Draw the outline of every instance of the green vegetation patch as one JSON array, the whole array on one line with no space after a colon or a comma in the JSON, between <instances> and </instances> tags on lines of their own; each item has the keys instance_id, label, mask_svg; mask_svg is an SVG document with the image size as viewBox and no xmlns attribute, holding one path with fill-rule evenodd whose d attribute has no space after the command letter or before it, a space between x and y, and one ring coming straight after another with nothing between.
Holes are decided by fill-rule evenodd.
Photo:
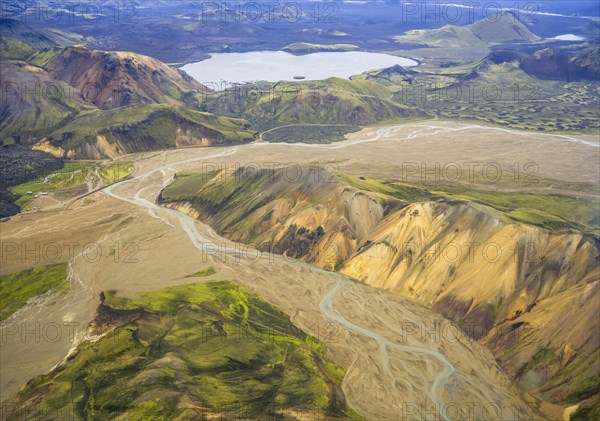
<instances>
[{"instance_id":1,"label":"green vegetation patch","mask_svg":"<svg viewBox=\"0 0 600 421\"><path fill-rule=\"evenodd\" d=\"M76 189L89 183L92 188L117 182L131 175L134 168L133 163L117 162L107 164L91 161L72 161L65 164L63 168L52 172L44 176L40 176L31 181L17 185L9 189L14 194L20 197L14 202L22 208L27 207L33 200L35 195L44 192L51 192L69 189L69 190Z\"/></svg>"},{"instance_id":2,"label":"green vegetation patch","mask_svg":"<svg viewBox=\"0 0 600 421\"><path fill-rule=\"evenodd\" d=\"M211 95L199 94L186 98L187 104L191 107L216 114L245 118L252 121L259 130L280 125L341 125L361 126L383 121L394 120L403 121L407 119L427 116L427 112L415 107L408 107L390 100L393 91L380 84L365 80L347 80L339 78L332 78L322 81L291 81L283 83L268 83L240 85Z\"/></svg>"},{"instance_id":3,"label":"green vegetation patch","mask_svg":"<svg viewBox=\"0 0 600 421\"><path fill-rule=\"evenodd\" d=\"M193 274L187 277L205 277L210 276L216 273L217 272L215 268L214 267L211 267L204 269Z\"/></svg>"},{"instance_id":4,"label":"green vegetation patch","mask_svg":"<svg viewBox=\"0 0 600 421\"><path fill-rule=\"evenodd\" d=\"M583 405L578 408L570 417L570 421L594 421L600 419L600 399L596 399L591 405Z\"/></svg>"},{"instance_id":5,"label":"green vegetation patch","mask_svg":"<svg viewBox=\"0 0 600 421\"><path fill-rule=\"evenodd\" d=\"M70 285L66 275L67 263L61 263L53 265L36 267L4 276L0 276L0 321L6 319L26 304L30 299L52 291L57 293L68 289Z\"/></svg>"},{"instance_id":6,"label":"green vegetation patch","mask_svg":"<svg viewBox=\"0 0 600 421\"><path fill-rule=\"evenodd\" d=\"M201 173L185 172L177 173L175 179L161 194L162 198L167 201L178 201L191 199L200 191L205 184L216 176L218 172L216 171L212 171L210 172Z\"/></svg>"},{"instance_id":7,"label":"green vegetation patch","mask_svg":"<svg viewBox=\"0 0 600 421\"><path fill-rule=\"evenodd\" d=\"M13 59L20 60L25 60L35 52L35 50L25 43L18 40L7 38L2 38L0 41L0 57L5 60Z\"/></svg>"},{"instance_id":8,"label":"green vegetation patch","mask_svg":"<svg viewBox=\"0 0 600 421\"><path fill-rule=\"evenodd\" d=\"M237 142L247 142L253 140L255 133L249 130L247 121L214 115L209 113L195 111L182 107L165 104L153 104L140 106L125 107L109 110L95 110L81 113L58 130L54 131L49 137L52 141L66 142L63 147L67 149L74 149L84 143L89 142L95 143L98 134L103 135L110 141L127 140L122 143L128 145L129 151L147 150L148 145L155 148L174 147L178 127L188 131L190 135L196 138L210 138L214 143Z\"/></svg>"},{"instance_id":9,"label":"green vegetation patch","mask_svg":"<svg viewBox=\"0 0 600 421\"><path fill-rule=\"evenodd\" d=\"M365 191L378 194L380 197L388 199L396 199L409 202L414 202L428 200L434 195L430 191L423 187L406 183L398 182L391 182L384 180L380 180L364 177L355 177L342 173L335 174L343 181L356 188Z\"/></svg>"},{"instance_id":10,"label":"green vegetation patch","mask_svg":"<svg viewBox=\"0 0 600 421\"><path fill-rule=\"evenodd\" d=\"M186 201L192 204L195 209L205 215L218 217L218 229L241 229L245 228L235 224L251 224L258 223L258 218L254 212L278 196L286 193L290 186L276 170L264 169L241 168L231 175L220 172L187 174L183 177L178 176L171 185L167 186L161 193L162 200L169 202Z\"/></svg>"},{"instance_id":11,"label":"green vegetation patch","mask_svg":"<svg viewBox=\"0 0 600 421\"><path fill-rule=\"evenodd\" d=\"M133 172L135 168L132 163L126 163L120 162L118 163L112 163L107 165L103 165L98 168L98 174L102 180L102 184L106 184L104 185L115 183L124 179L130 176Z\"/></svg>"},{"instance_id":12,"label":"green vegetation patch","mask_svg":"<svg viewBox=\"0 0 600 421\"><path fill-rule=\"evenodd\" d=\"M524 193L477 190L463 187L444 186L442 193L460 199L468 200L488 206L503 212L509 218L517 222L538 226L553 231L565 229L574 229L579 231L598 232L598 215L600 211L600 204L597 199L587 198L579 198L570 196L554 194Z\"/></svg>"},{"instance_id":13,"label":"green vegetation patch","mask_svg":"<svg viewBox=\"0 0 600 421\"><path fill-rule=\"evenodd\" d=\"M24 195L29 191L35 194L46 191L53 191L76 186L85 183L89 170L94 166L94 162L90 161L75 161L66 163L64 167L58 170L52 172L44 176L37 177L31 181L17 185L10 190L17 195Z\"/></svg>"},{"instance_id":14,"label":"green vegetation patch","mask_svg":"<svg viewBox=\"0 0 600 421\"><path fill-rule=\"evenodd\" d=\"M325 345L294 327L285 313L258 297L250 295L238 284L220 281L208 283L177 286L142 294L134 299L121 296L115 291L106 291L96 321L105 320L105 326L117 326L96 342L84 342L69 361L52 372L34 379L18 394L18 411L32 409L46 413L70 413L77 419L218 419L284 419L285 414L303 414L312 418L326 415L343 419L355 415L336 399L330 398L341 391L339 385L344 375L343 370L325 358Z\"/></svg>"},{"instance_id":15,"label":"green vegetation patch","mask_svg":"<svg viewBox=\"0 0 600 421\"><path fill-rule=\"evenodd\" d=\"M44 176L63 167L63 161L49 154L39 151L31 150L20 146L13 145L1 147L0 158L0 218L13 215L20 211L19 206L14 203L19 199L18 195L8 189L12 186L15 186Z\"/></svg>"},{"instance_id":16,"label":"green vegetation patch","mask_svg":"<svg viewBox=\"0 0 600 421\"><path fill-rule=\"evenodd\" d=\"M598 213L600 215L600 202L596 199L553 194L510 192L483 190L462 186L452 185L436 186L434 191L433 186L422 186L400 182L393 182L363 177L355 177L341 173L336 173L340 179L358 189L374 193L385 199L397 199L409 202L423 201L440 196L473 202L488 206L501 212L511 221L538 226L553 231L572 229L589 233L597 233L599 229Z\"/></svg>"},{"instance_id":17,"label":"green vegetation patch","mask_svg":"<svg viewBox=\"0 0 600 421\"><path fill-rule=\"evenodd\" d=\"M585 378L586 379L575 385L567 397L567 400L575 400L579 401L590 397L600 392L600 376L596 375Z\"/></svg>"},{"instance_id":18,"label":"green vegetation patch","mask_svg":"<svg viewBox=\"0 0 600 421\"><path fill-rule=\"evenodd\" d=\"M523 365L517 370L516 377L519 378L529 371L538 368L542 368L554 363L557 361L556 353L554 349L548 348L541 348L533 357L533 358Z\"/></svg>"}]
</instances>

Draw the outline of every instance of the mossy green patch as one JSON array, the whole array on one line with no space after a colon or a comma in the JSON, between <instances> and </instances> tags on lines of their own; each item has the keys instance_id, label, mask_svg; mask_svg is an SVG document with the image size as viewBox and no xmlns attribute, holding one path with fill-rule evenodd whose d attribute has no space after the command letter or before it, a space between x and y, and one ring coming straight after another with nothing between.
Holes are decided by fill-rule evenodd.
<instances>
[{"instance_id":1,"label":"mossy green patch","mask_svg":"<svg viewBox=\"0 0 600 421\"><path fill-rule=\"evenodd\" d=\"M358 178L342 173L337 173L340 179L356 188L376 194L385 199L396 199L409 202L415 202L428 200L435 196L441 196L474 202L490 207L499 211L511 221L538 226L553 231L572 229L584 232L594 233L599 231L598 218L600 211L600 203L597 199L586 197L578 197L555 194L508 192L478 189L471 187L452 185L435 186L435 191L432 186L423 186L401 182L393 182L363 177Z\"/></svg>"},{"instance_id":2,"label":"mossy green patch","mask_svg":"<svg viewBox=\"0 0 600 421\"><path fill-rule=\"evenodd\" d=\"M185 201L191 203L196 210L203 214L212 215L219 215L219 228L225 227L250 233L252 226L260 222L260 218L253 213L279 195L284 195L289 183L282 182L283 178L277 176L275 170L240 168L231 176L221 173L199 173L176 178L173 183L165 188L161 194L161 198L167 202Z\"/></svg>"},{"instance_id":3,"label":"mossy green patch","mask_svg":"<svg viewBox=\"0 0 600 421\"><path fill-rule=\"evenodd\" d=\"M36 267L4 276L0 276L0 320L4 320L26 304L28 300L46 293L50 291L57 292L64 291L70 287L70 283L67 279L66 270L68 266L64 263L52 265Z\"/></svg>"},{"instance_id":4,"label":"mossy green patch","mask_svg":"<svg viewBox=\"0 0 600 421\"><path fill-rule=\"evenodd\" d=\"M578 384L575 385L567 397L567 400L581 400L589 397L600 392L600 376L594 375L587 378Z\"/></svg>"},{"instance_id":5,"label":"mossy green patch","mask_svg":"<svg viewBox=\"0 0 600 421\"><path fill-rule=\"evenodd\" d=\"M104 185L115 183L122 180L131 175L134 170L134 165L131 163L122 163L114 163L107 165L102 166L98 169L98 173Z\"/></svg>"},{"instance_id":6,"label":"mossy green patch","mask_svg":"<svg viewBox=\"0 0 600 421\"><path fill-rule=\"evenodd\" d=\"M161 193L161 197L165 200L170 201L180 201L189 199L194 197L208 181L216 176L217 172L213 171L212 172L200 173L188 173L184 172L176 174L175 180Z\"/></svg>"},{"instance_id":7,"label":"mossy green patch","mask_svg":"<svg viewBox=\"0 0 600 421\"><path fill-rule=\"evenodd\" d=\"M433 194L425 188L415 185L399 182L391 182L384 180L379 180L363 177L355 177L342 173L335 174L343 181L358 189L369 192L375 193L382 197L388 199L396 199L409 202L413 202L422 201L430 199Z\"/></svg>"},{"instance_id":8,"label":"mossy green patch","mask_svg":"<svg viewBox=\"0 0 600 421\"><path fill-rule=\"evenodd\" d=\"M8 38L0 39L0 56L4 60L16 59L17 60L25 60L35 52L35 50L25 43L15 39Z\"/></svg>"},{"instance_id":9,"label":"mossy green patch","mask_svg":"<svg viewBox=\"0 0 600 421\"><path fill-rule=\"evenodd\" d=\"M282 83L274 83L268 82L238 87L210 95L200 94L187 98L188 105L203 111L208 111L216 114L243 117L269 129L276 125L310 125L315 124L334 125L338 124L362 126L388 120L428 116L423 110L415 107L408 107L390 100L393 91L382 85L366 80L349 80L338 78L330 78L322 81L297 81Z\"/></svg>"},{"instance_id":10,"label":"mossy green patch","mask_svg":"<svg viewBox=\"0 0 600 421\"><path fill-rule=\"evenodd\" d=\"M60 169L52 172L42 177L38 177L33 180L9 188L10 191L20 197L14 202L23 209L27 207L34 199L34 195L44 192L52 192L62 190L71 190L79 188L87 184L93 187L115 183L131 175L134 168L133 164L124 162L107 163L91 161L72 161L67 163Z\"/></svg>"},{"instance_id":11,"label":"mossy green patch","mask_svg":"<svg viewBox=\"0 0 600 421\"><path fill-rule=\"evenodd\" d=\"M13 193L23 196L29 191L35 194L42 192L49 192L77 186L84 184L89 176L89 171L96 165L91 161L75 161L66 163L64 167L49 174L43 177L39 177L34 180L15 186L10 189Z\"/></svg>"},{"instance_id":12,"label":"mossy green patch","mask_svg":"<svg viewBox=\"0 0 600 421\"><path fill-rule=\"evenodd\" d=\"M445 186L443 194L489 206L502 212L509 218L517 222L539 226L552 231L564 229L572 229L591 232L598 231L598 215L600 211L600 203L597 199L553 194L488 191L459 187Z\"/></svg>"},{"instance_id":13,"label":"mossy green patch","mask_svg":"<svg viewBox=\"0 0 600 421\"><path fill-rule=\"evenodd\" d=\"M197 272L187 277L206 277L214 274L217 272L215 268L214 267L210 267Z\"/></svg>"},{"instance_id":14,"label":"mossy green patch","mask_svg":"<svg viewBox=\"0 0 600 421\"><path fill-rule=\"evenodd\" d=\"M54 142L60 142L65 149L75 149L86 142L95 143L98 135L103 135L111 142L121 141L120 145L126 145L129 152L176 146L176 139L178 131L196 139L206 138L217 144L232 142L247 142L253 140L255 134L248 129L248 122L244 120L219 116L208 113L195 111L183 107L166 104L151 104L147 105L126 107L109 110L94 110L81 113L59 129L49 135L49 139Z\"/></svg>"},{"instance_id":15,"label":"mossy green patch","mask_svg":"<svg viewBox=\"0 0 600 421\"><path fill-rule=\"evenodd\" d=\"M521 366L517 371L516 376L518 378L522 376L530 370L537 368L542 368L547 366L557 361L556 354L554 349L546 348L541 348L533 357L533 358L526 363Z\"/></svg>"},{"instance_id":16,"label":"mossy green patch","mask_svg":"<svg viewBox=\"0 0 600 421\"><path fill-rule=\"evenodd\" d=\"M584 404L577 409L570 417L570 421L595 421L600 419L600 399L596 399L591 405Z\"/></svg>"},{"instance_id":17,"label":"mossy green patch","mask_svg":"<svg viewBox=\"0 0 600 421\"><path fill-rule=\"evenodd\" d=\"M202 419L213 417L252 419L268 417L282 419L281 414L292 411L320 418L326 413L334 418L346 419L354 414L346 408L330 408L331 388L343 378L344 370L325 358L325 346L294 327L285 313L258 297L250 295L240 286L230 282L214 282L173 287L142 294L136 298L126 298L113 291L106 291L101 311L116 327L97 342L84 342L69 361L50 373L33 379L19 395L18 410L31 408L51 414L67 409L77 419L112 419L123 416L127 419L175 419L179 417Z\"/></svg>"}]
</instances>

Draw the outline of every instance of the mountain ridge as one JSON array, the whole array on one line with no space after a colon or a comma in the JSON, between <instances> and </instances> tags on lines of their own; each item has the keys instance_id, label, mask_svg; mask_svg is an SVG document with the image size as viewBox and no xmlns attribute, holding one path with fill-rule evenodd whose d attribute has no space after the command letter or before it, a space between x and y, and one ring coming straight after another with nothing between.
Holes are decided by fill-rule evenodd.
<instances>
[{"instance_id":1,"label":"mountain ridge","mask_svg":"<svg viewBox=\"0 0 600 421\"><path fill-rule=\"evenodd\" d=\"M434 309L458 324L473 338L487 343L513 378L552 401L572 401L580 398L573 394L577 384L587 378L586 372L579 370L567 375L568 362L591 361L598 356L598 339L576 318L562 320L563 311L575 311L566 299L582 289L587 291L578 309L593 318L594 295L591 281L600 275L597 264L600 254L596 245L579 232L559 230L554 232L508 219L502 212L471 202L432 195L422 188L403 184L379 185L368 179L361 182L375 190L361 189L323 170L315 174L307 170L299 180L289 183L276 171L257 171L242 168L236 171L181 176L161 192L158 202L200 219L231 240L251 244L256 249L277 253L350 276L370 285L399 293ZM544 349L551 349L554 357L532 363L528 362ZM550 326L562 319L561 332L558 336ZM542 383L529 384L527 378L541 376L545 379ZM444 254L456 251L459 246L462 255L455 259ZM517 337L512 333L519 326L522 332ZM242 201L241 195L254 197L249 201ZM338 182L315 182L316 178Z\"/></svg>"}]
</instances>

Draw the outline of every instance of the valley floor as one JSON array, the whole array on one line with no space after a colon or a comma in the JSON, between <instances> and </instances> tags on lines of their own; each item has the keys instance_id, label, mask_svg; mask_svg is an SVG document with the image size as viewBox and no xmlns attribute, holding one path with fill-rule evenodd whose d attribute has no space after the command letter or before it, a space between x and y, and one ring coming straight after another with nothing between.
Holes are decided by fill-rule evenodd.
<instances>
[{"instance_id":1,"label":"valley floor","mask_svg":"<svg viewBox=\"0 0 600 421\"><path fill-rule=\"evenodd\" d=\"M326 342L332 359L348 371L342 386L350 407L369 420L421 419L431 407L448 418L451 407L469 402L501 408L503 419L522 419L543 417L528 406L529 398L502 373L489 350L459 333L451 339L434 335L416 338L403 331L409 323L426 326L447 323L439 314L409 300L290 259L258 252L220 237L211 228L182 213L155 205L157 196L179 171L214 171L222 168L287 166L291 179L298 168L320 167L330 171L342 170L355 175L434 184L442 182L481 186L487 189L556 192L594 196L600 166L600 137L537 134L442 121L429 122L370 128L349 135L347 140L332 145L276 144L259 143L225 148L193 148L146 153L122 158L137 163L134 178L111 186L65 208L60 202L46 208L43 212L18 215L2 223L2 243L12 245L10 253L3 247L2 275L41 264L67 262L72 289L63 295L28 305L2 323L0 401L10 402L23 384L33 377L47 372L62 361L85 336L87 324L93 319L102 291L113 289L125 296L198 281L188 276L211 266L218 270L206 280L222 279L236 281L288 313L296 326ZM545 418L562 419L562 407L544 404Z\"/></svg>"}]
</instances>

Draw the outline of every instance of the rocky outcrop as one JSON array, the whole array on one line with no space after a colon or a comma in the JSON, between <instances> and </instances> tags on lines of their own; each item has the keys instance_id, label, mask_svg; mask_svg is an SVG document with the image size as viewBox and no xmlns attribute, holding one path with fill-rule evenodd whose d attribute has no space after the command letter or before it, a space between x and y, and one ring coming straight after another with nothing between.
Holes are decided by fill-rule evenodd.
<instances>
[{"instance_id":1,"label":"rocky outcrop","mask_svg":"<svg viewBox=\"0 0 600 421\"><path fill-rule=\"evenodd\" d=\"M570 82L587 80L596 81L600 79L600 46L596 44L592 44L588 47L575 54L556 48L547 48L539 50L531 54L526 54L514 51L499 50L489 54L483 61L483 65L490 63L499 64L507 62L515 62L519 63L520 68L528 74L537 78L563 81Z\"/></svg>"}]
</instances>

